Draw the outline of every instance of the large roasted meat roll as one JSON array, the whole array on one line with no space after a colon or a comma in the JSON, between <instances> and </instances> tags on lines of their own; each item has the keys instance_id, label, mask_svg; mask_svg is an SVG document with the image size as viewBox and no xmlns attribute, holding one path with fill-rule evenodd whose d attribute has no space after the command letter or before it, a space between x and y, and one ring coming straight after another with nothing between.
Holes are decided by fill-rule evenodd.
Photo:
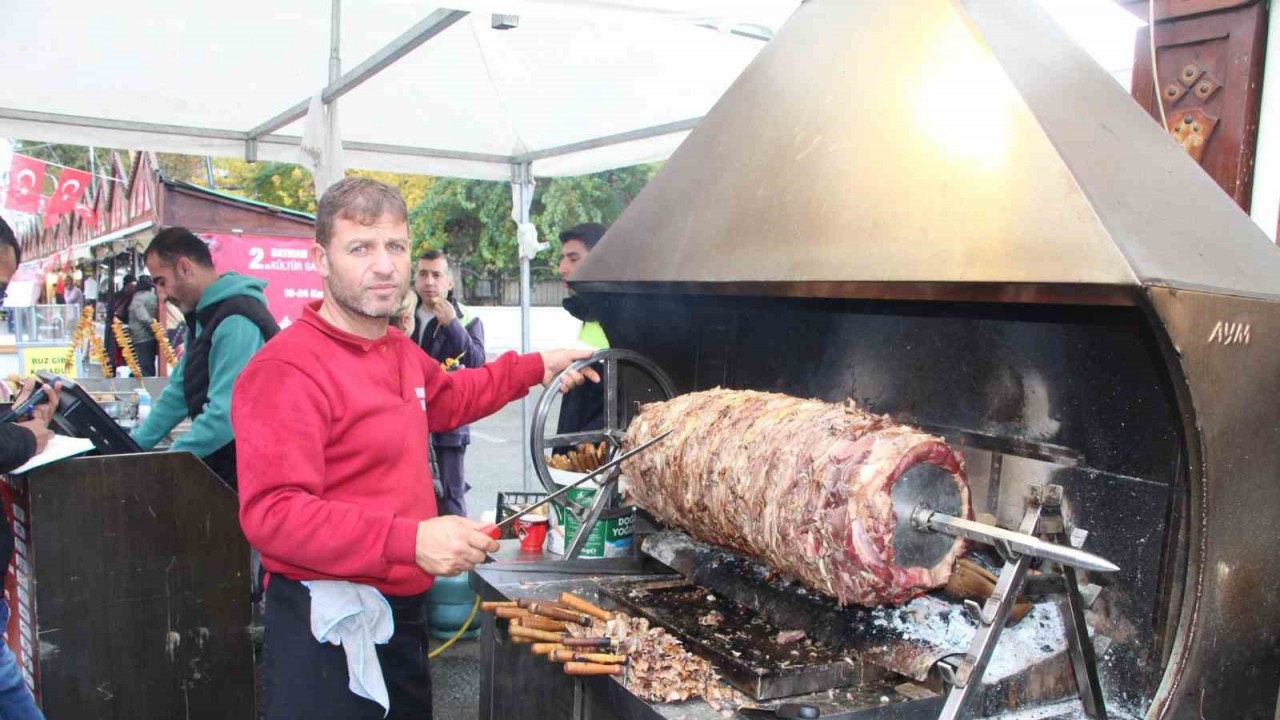
<instances>
[{"instance_id":1,"label":"large roasted meat roll","mask_svg":"<svg viewBox=\"0 0 1280 720\"><path fill-rule=\"evenodd\" d=\"M892 502L893 487L905 475L933 474L959 502L959 515L971 516L968 489L961 458L939 438L857 407L853 402L834 404L765 392L715 389L681 396L645 406L628 427L627 446L635 446L670 428L673 435L624 464L629 501L649 511L662 522L681 528L695 538L754 557L845 604L876 605L901 602L946 583L964 541L947 538L938 559L922 567L895 562L894 531L898 521Z\"/></svg>"}]
</instances>

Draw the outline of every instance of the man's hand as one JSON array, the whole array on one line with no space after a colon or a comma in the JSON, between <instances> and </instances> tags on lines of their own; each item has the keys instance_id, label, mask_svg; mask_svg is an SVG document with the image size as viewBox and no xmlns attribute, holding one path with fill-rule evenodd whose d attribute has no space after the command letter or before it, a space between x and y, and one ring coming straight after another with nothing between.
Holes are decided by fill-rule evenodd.
<instances>
[{"instance_id":1,"label":"man's hand","mask_svg":"<svg viewBox=\"0 0 1280 720\"><path fill-rule=\"evenodd\" d=\"M61 387L61 382L56 382L53 386L45 385L46 400L33 408L33 415L32 420L42 422L46 428L58 406ZM33 377L27 379L18 395L13 402L15 406L25 402L36 390L37 379Z\"/></svg>"},{"instance_id":2,"label":"man's hand","mask_svg":"<svg viewBox=\"0 0 1280 720\"><path fill-rule=\"evenodd\" d=\"M420 568L431 575L447 577L469 571L484 561L487 552L497 552L499 544L481 530L486 524L456 516L442 516L419 523L416 540L415 561Z\"/></svg>"},{"instance_id":3,"label":"man's hand","mask_svg":"<svg viewBox=\"0 0 1280 720\"><path fill-rule=\"evenodd\" d=\"M589 358L593 355L594 351L582 349L559 349L540 353L544 364L544 376L542 384L547 387L557 374L577 361ZM599 383L600 377L593 367L580 371L572 371L565 374L561 379L560 393L564 393L588 380Z\"/></svg>"},{"instance_id":4,"label":"man's hand","mask_svg":"<svg viewBox=\"0 0 1280 720\"><path fill-rule=\"evenodd\" d=\"M18 426L26 428L34 434L36 443L36 455L44 450L54 433L48 429L47 422L42 422L38 420L26 421L28 422L17 423Z\"/></svg>"},{"instance_id":5,"label":"man's hand","mask_svg":"<svg viewBox=\"0 0 1280 720\"><path fill-rule=\"evenodd\" d=\"M440 327L445 327L458 317L457 313L452 303L451 304L446 297L438 296L433 299L431 309L435 316L438 322Z\"/></svg>"}]
</instances>

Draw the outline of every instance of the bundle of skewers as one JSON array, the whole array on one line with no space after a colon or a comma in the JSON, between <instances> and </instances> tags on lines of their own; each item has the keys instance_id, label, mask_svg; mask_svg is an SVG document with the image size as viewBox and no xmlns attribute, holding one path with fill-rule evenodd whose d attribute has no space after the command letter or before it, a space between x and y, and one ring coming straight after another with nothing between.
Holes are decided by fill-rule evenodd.
<instances>
[{"instance_id":1,"label":"bundle of skewers","mask_svg":"<svg viewBox=\"0 0 1280 720\"><path fill-rule=\"evenodd\" d=\"M567 453L547 455L547 463L550 467L561 470L583 473L594 471L607 461L608 445L604 442L595 445L587 443L581 444Z\"/></svg>"},{"instance_id":2,"label":"bundle of skewers","mask_svg":"<svg viewBox=\"0 0 1280 720\"><path fill-rule=\"evenodd\" d=\"M90 339L90 359L101 366L104 379L114 377L115 370L105 352L103 341L100 337L95 334Z\"/></svg>"},{"instance_id":3,"label":"bundle of skewers","mask_svg":"<svg viewBox=\"0 0 1280 720\"><path fill-rule=\"evenodd\" d=\"M86 306L82 310L73 333L71 342L65 361L65 375L70 376L74 375L75 359L78 352L82 347L86 340L93 336L93 319L94 307Z\"/></svg>"},{"instance_id":4,"label":"bundle of skewers","mask_svg":"<svg viewBox=\"0 0 1280 720\"><path fill-rule=\"evenodd\" d=\"M122 321L118 318L113 318L112 329L122 354L130 370L133 377L141 378L143 375L135 353L132 341L127 329Z\"/></svg>"},{"instance_id":5,"label":"bundle of skewers","mask_svg":"<svg viewBox=\"0 0 1280 720\"><path fill-rule=\"evenodd\" d=\"M156 320L152 320L150 324L150 328L155 339L160 353L164 360L171 369L177 365L178 361L177 355L169 341L163 326Z\"/></svg>"},{"instance_id":6,"label":"bundle of skewers","mask_svg":"<svg viewBox=\"0 0 1280 720\"><path fill-rule=\"evenodd\" d=\"M647 620L603 609L571 593L563 592L555 601L527 598L501 602L482 602L481 609L507 622L507 633L512 644L527 645L533 653L563 666L564 674L576 676L604 675L617 677L632 692L648 702L674 702L700 697L717 710L738 706L745 698L722 682L708 661L684 649L681 642L662 628L651 627Z\"/></svg>"}]
</instances>

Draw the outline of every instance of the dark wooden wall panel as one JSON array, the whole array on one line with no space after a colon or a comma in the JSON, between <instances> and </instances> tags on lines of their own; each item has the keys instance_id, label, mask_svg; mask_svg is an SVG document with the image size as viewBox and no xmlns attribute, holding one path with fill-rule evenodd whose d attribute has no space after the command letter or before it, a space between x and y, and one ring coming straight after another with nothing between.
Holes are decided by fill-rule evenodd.
<instances>
[{"instance_id":1,"label":"dark wooden wall panel","mask_svg":"<svg viewBox=\"0 0 1280 720\"><path fill-rule=\"evenodd\" d=\"M1171 133L1246 213L1250 207L1261 98L1262 79L1267 23L1265 3L1255 0L1167 0L1160 4L1163 20L1158 20L1155 29L1159 82L1156 88L1153 83L1148 35L1145 31L1138 33L1132 89L1133 97L1159 120L1156 93L1160 92ZM1145 17L1145 8L1136 4L1133 8Z\"/></svg>"},{"instance_id":2,"label":"dark wooden wall panel","mask_svg":"<svg viewBox=\"0 0 1280 720\"><path fill-rule=\"evenodd\" d=\"M38 690L48 718L92 718L98 720L248 720L254 716L253 650L250 640L249 547L239 527L236 495L189 452L76 458L39 468L28 475L29 535L26 551L35 599L35 630L38 641Z\"/></svg>"},{"instance_id":3,"label":"dark wooden wall panel","mask_svg":"<svg viewBox=\"0 0 1280 720\"><path fill-rule=\"evenodd\" d=\"M295 237L314 237L314 223L308 220L208 195L162 182L161 199L159 209L163 226L179 225L196 232L215 232L224 233L239 229L246 234L256 234Z\"/></svg>"}]
</instances>

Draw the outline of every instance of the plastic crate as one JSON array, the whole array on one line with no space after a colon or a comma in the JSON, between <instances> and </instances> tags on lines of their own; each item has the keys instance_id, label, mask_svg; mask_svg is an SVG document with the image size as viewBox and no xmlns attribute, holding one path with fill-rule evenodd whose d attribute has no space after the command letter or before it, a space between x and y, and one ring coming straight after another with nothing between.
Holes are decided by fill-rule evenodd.
<instances>
[{"instance_id":1,"label":"plastic crate","mask_svg":"<svg viewBox=\"0 0 1280 720\"><path fill-rule=\"evenodd\" d=\"M495 523L499 523L517 512L523 507L542 499L548 495L544 492L515 492L509 491L505 492L499 491L497 495L497 505L495 515ZM511 539L516 538L513 525L502 529L502 539Z\"/></svg>"}]
</instances>

